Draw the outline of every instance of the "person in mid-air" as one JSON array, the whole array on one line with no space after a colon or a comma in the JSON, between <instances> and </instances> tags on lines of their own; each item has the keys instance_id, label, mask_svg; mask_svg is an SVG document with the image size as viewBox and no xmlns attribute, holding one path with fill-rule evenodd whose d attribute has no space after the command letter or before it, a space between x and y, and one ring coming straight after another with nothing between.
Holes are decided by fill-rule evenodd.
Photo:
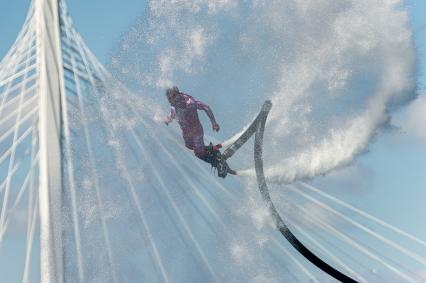
<instances>
[{"instance_id":1,"label":"person in mid-air","mask_svg":"<svg viewBox=\"0 0 426 283\"><path fill-rule=\"evenodd\" d=\"M206 147L204 143L204 135L203 128L199 119L197 110L201 110L205 111L211 122L213 131L219 132L220 126L216 121L213 113L210 107L202 102L185 93L180 92L178 88L175 86L166 90L166 95L168 100L171 105L171 111L164 121L166 125L172 122L176 117L180 126L185 144L186 148L193 150L194 154L200 159L210 164L214 167L218 169L218 175L224 178L227 173L236 174L236 172L230 169L221 155L219 148L221 148L221 143L215 146L211 143Z\"/></svg>"}]
</instances>

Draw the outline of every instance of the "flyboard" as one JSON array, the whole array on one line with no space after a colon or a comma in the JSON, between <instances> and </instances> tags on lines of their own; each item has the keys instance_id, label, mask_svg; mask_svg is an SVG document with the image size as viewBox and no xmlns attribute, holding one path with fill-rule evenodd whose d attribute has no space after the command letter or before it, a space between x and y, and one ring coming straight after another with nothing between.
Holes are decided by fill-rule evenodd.
<instances>
[{"instance_id":1,"label":"flyboard","mask_svg":"<svg viewBox=\"0 0 426 283\"><path fill-rule=\"evenodd\" d=\"M262 151L263 153L263 139L265 124L272 105L271 101L268 100L264 102L261 110L255 119L247 129L242 133L240 137L225 150L222 155L225 161L233 156L239 148L249 140L254 133L255 135L254 156L256 176L259 190L263 199L266 203L276 226L276 227L292 246L308 260L317 267L337 280L343 282L358 282L342 273L322 260L301 243L289 229L279 214L274 205L270 196L269 191L264 173Z\"/></svg>"}]
</instances>

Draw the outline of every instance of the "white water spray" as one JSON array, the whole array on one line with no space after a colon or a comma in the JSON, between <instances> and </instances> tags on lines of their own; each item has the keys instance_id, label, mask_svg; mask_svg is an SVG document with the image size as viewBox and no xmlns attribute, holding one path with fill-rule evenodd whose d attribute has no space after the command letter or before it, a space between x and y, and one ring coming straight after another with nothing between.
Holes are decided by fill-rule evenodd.
<instances>
[{"instance_id":1,"label":"white water spray","mask_svg":"<svg viewBox=\"0 0 426 283\"><path fill-rule=\"evenodd\" d=\"M222 124L222 140L231 136L249 123L254 116L263 100L272 98L273 106L265 138L265 167L268 177L276 182L290 182L297 179L314 177L351 162L356 155L364 151L378 128L387 122L392 108L414 97L415 81L415 55L407 13L401 1L374 2L365 0L359 1L220 1L213 4L209 1L178 1L164 5L164 1L150 1L147 18L134 27L124 38L119 52L111 62L117 76L139 88L146 89L149 97L155 96L159 104L166 105L163 95L164 87L174 84L211 105ZM242 157L240 164L251 164L250 160ZM253 174L254 170L248 169L246 173Z\"/></svg>"}]
</instances>

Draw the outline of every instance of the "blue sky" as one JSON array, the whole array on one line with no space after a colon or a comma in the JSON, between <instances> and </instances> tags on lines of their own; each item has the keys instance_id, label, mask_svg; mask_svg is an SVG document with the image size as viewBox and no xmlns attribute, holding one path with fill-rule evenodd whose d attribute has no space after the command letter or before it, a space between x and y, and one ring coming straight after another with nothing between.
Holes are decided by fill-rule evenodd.
<instances>
[{"instance_id":1,"label":"blue sky","mask_svg":"<svg viewBox=\"0 0 426 283\"><path fill-rule=\"evenodd\" d=\"M91 1L69 1L67 5L76 27L82 35L88 45L97 56L99 60L104 63L108 62L109 54L119 42L122 35L127 32L129 27L136 22L145 11L147 1L128 0L124 6L121 1L116 0L108 2L97 0ZM0 53L2 58L14 41L22 25L26 15L30 1L26 0L11 1L1 0L0 4L8 9L1 8L0 13L0 26L1 34Z\"/></svg>"},{"instance_id":2,"label":"blue sky","mask_svg":"<svg viewBox=\"0 0 426 283\"><path fill-rule=\"evenodd\" d=\"M402 229L413 234L422 239L426 240L426 226L423 221L426 217L426 211L424 203L426 199L426 140L415 127L408 123L420 125L425 122L417 119L418 111L426 110L426 108L411 106L398 110L392 123L402 128L389 131L381 131L376 137L366 153L360 155L351 167L338 170L324 177L319 177L314 180L313 184ZM68 2L68 7L75 26L85 40L88 46L103 64L109 65L111 57L119 46L121 38L143 14L146 8L146 1L135 0L121 1L109 1L93 0L89 1L75 0ZM4 55L12 44L21 27L30 1L16 0L0 0L0 7L8 7L0 9L0 58ZM406 1L411 14L411 22L415 37L415 43L417 48L420 71L418 76L419 92L424 94L426 85L426 75L424 69L426 62L426 1L414 0ZM348 189L341 189L344 185Z\"/></svg>"}]
</instances>

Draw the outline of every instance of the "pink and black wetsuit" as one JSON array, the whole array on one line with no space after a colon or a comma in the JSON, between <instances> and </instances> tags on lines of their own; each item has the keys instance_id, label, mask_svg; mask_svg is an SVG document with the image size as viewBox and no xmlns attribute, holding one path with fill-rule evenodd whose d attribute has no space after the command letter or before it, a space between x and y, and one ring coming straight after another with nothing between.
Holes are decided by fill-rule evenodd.
<instances>
[{"instance_id":1,"label":"pink and black wetsuit","mask_svg":"<svg viewBox=\"0 0 426 283\"><path fill-rule=\"evenodd\" d=\"M204 141L204 135L203 128L199 119L197 110L204 110L211 121L212 125L217 125L214 115L210 107L202 102L195 99L191 96L182 92L181 94L184 98L184 102L180 105L172 106L171 109L170 115L166 118L166 122L169 123L175 118L177 117L177 120L181 128L186 147L194 151L195 155L200 159L205 160L206 151Z\"/></svg>"}]
</instances>

